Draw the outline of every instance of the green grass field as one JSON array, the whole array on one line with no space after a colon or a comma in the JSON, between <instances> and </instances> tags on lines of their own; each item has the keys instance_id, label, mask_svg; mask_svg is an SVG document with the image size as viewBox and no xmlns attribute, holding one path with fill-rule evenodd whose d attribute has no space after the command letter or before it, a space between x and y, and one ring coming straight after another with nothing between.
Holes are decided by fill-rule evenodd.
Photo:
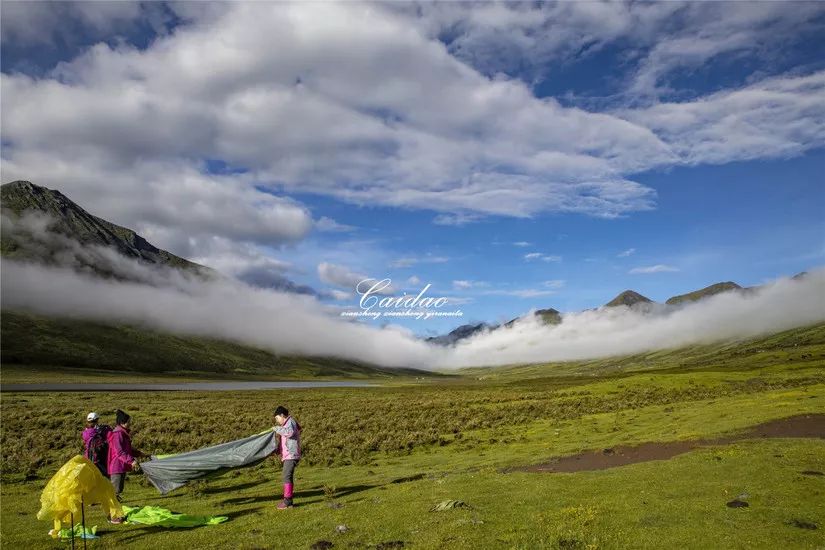
<instances>
[{"instance_id":1,"label":"green grass field","mask_svg":"<svg viewBox=\"0 0 825 550\"><path fill-rule=\"evenodd\" d=\"M825 477L809 472L825 472L825 439L756 439L698 449L673 458L596 471L561 474L507 472L509 467L541 463L555 457L643 442L686 440L739 432L760 422L805 413L825 413L825 324L741 343L697 347L605 360L464 372L465 377L424 384L396 383L370 388L198 393L194 392L93 394L39 393L2 395L0 538L4 548L65 548L46 536L51 524L36 520L40 490L57 467L78 451L82 416L92 408L104 414L119 406L134 414L134 444L146 452L176 452L259 432L269 426L271 410L279 403L288 406L304 426L305 456L296 474L296 509L277 512L281 472L274 461L194 484L163 498L137 474L127 481L125 503L161 505L180 512L230 516L225 524L184 530L108 525L98 508L87 516L101 536L90 547L215 548L308 548L322 540L337 548L401 548L468 548L825 548ZM468 506L439 512L430 510L444 500L461 500ZM745 508L726 507L736 496L750 504Z\"/></svg>"}]
</instances>

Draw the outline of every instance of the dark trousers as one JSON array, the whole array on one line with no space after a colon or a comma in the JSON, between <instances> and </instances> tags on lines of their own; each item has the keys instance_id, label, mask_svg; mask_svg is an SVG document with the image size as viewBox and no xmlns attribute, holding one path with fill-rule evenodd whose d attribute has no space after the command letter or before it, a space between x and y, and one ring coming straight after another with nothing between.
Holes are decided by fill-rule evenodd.
<instances>
[{"instance_id":1,"label":"dark trousers","mask_svg":"<svg viewBox=\"0 0 825 550\"><path fill-rule=\"evenodd\" d=\"M110 476L111 482L114 488L115 493L118 497L122 493L124 486L126 474L124 473L119 473L117 474L111 474Z\"/></svg>"},{"instance_id":2,"label":"dark trousers","mask_svg":"<svg viewBox=\"0 0 825 550\"><path fill-rule=\"evenodd\" d=\"M297 465L298 461L290 459L291 460L283 460L283 484L294 484L294 471Z\"/></svg>"}]
</instances>

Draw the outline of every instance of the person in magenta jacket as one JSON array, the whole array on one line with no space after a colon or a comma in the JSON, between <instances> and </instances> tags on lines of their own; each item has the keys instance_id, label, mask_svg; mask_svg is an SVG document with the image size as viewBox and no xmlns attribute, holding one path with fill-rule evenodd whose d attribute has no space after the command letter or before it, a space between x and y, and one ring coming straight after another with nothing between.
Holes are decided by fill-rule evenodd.
<instances>
[{"instance_id":1,"label":"person in magenta jacket","mask_svg":"<svg viewBox=\"0 0 825 550\"><path fill-rule=\"evenodd\" d=\"M108 435L109 450L108 455L108 472L119 501L124 487L126 473L139 468L137 459L147 456L132 447L130 432L130 416L122 410L116 410L116 427Z\"/></svg>"},{"instance_id":2,"label":"person in magenta jacket","mask_svg":"<svg viewBox=\"0 0 825 550\"><path fill-rule=\"evenodd\" d=\"M274 412L274 417L276 424L275 431L280 437L280 458L283 465L283 481L284 487L283 500L278 506L279 511L293 507L294 471L301 457L300 441L301 427L295 419L291 416L285 407L279 405Z\"/></svg>"}]
</instances>

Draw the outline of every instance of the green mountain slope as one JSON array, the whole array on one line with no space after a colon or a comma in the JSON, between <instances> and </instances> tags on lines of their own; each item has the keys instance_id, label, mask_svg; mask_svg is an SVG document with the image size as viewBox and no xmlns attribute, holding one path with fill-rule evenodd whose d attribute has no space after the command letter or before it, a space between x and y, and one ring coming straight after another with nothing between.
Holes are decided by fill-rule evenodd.
<instances>
[{"instance_id":1,"label":"green mountain slope","mask_svg":"<svg viewBox=\"0 0 825 550\"><path fill-rule=\"evenodd\" d=\"M728 281L714 284L699 290L680 295L674 296L670 298L666 301L666 304L673 305L689 302L694 302L713 295L734 290L740 290L742 287L736 283Z\"/></svg>"},{"instance_id":2,"label":"green mountain slope","mask_svg":"<svg viewBox=\"0 0 825 550\"><path fill-rule=\"evenodd\" d=\"M85 247L96 246L111 248L124 257L150 264L184 270L204 275L215 274L212 270L156 247L132 230L112 223L91 214L58 191L39 186L26 181L16 181L0 186L0 198L3 214L13 221L18 222L22 216L36 214L48 216L50 222L48 230L32 228L30 224L16 223L13 230L4 226L0 247L4 256L52 264L66 263L67 242L53 238L53 234L69 238ZM113 270L98 258L92 259L82 254L74 254L71 262L90 268L101 276L114 276Z\"/></svg>"},{"instance_id":3,"label":"green mountain slope","mask_svg":"<svg viewBox=\"0 0 825 550\"><path fill-rule=\"evenodd\" d=\"M0 320L2 348L0 352L4 369L12 368L16 371L110 371L124 374L193 376L198 377L277 379L302 378L363 378L434 375L417 370L384 368L335 358L285 356L236 343L200 337L172 335L137 326L115 325L71 319L50 318L21 312L3 311Z\"/></svg>"}]
</instances>

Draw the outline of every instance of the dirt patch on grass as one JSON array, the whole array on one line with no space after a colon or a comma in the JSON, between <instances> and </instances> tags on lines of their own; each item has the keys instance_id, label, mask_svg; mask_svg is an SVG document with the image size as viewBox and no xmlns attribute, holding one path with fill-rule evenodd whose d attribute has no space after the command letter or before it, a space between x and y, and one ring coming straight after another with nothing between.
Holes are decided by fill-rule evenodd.
<instances>
[{"instance_id":1,"label":"dirt patch on grass","mask_svg":"<svg viewBox=\"0 0 825 550\"><path fill-rule=\"evenodd\" d=\"M723 445L751 439L768 438L825 438L825 414L805 414L771 421L751 427L737 434L716 438L682 441L645 443L635 446L618 446L562 457L541 464L507 469L508 472L517 471L550 473L601 470L636 463L657 460L665 460L701 447Z\"/></svg>"}]
</instances>

